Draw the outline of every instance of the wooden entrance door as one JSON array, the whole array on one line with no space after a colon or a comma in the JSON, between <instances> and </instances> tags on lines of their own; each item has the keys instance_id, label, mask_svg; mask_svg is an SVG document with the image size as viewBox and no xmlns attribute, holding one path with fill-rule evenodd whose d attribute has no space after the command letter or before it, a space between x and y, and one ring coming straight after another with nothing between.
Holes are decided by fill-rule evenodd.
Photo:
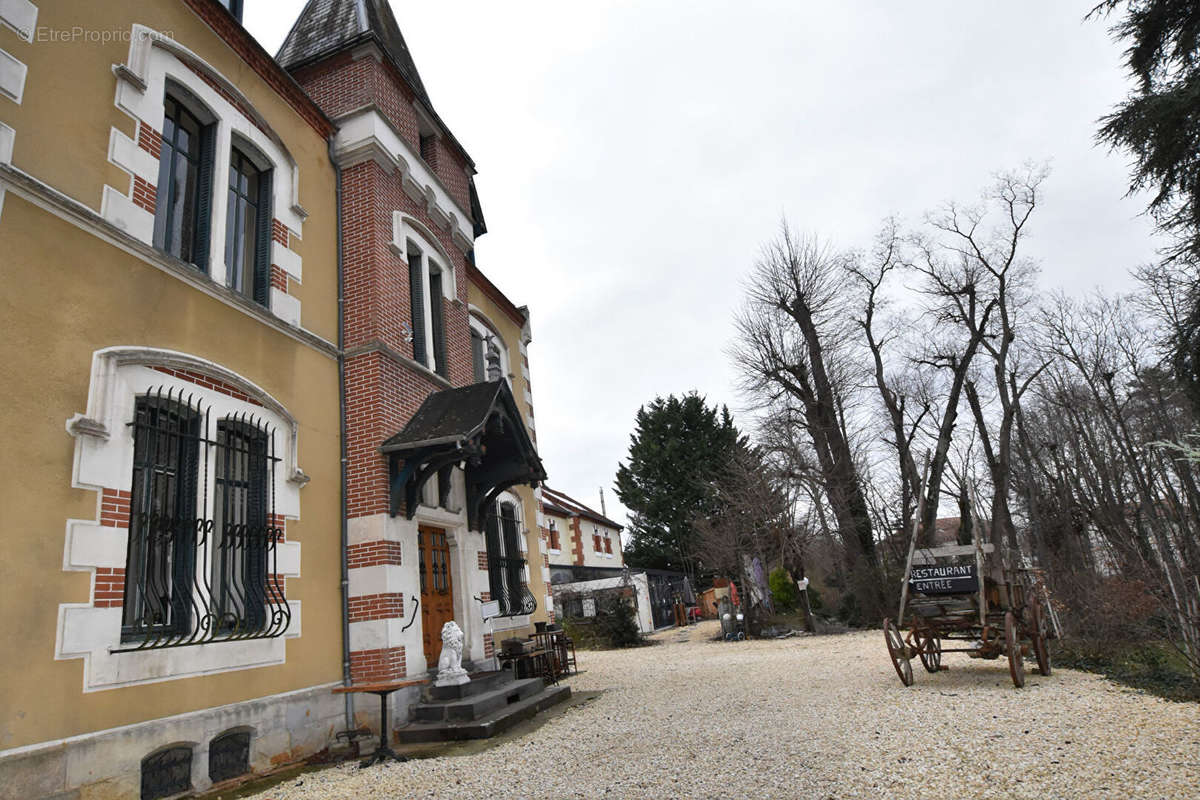
<instances>
[{"instance_id":1,"label":"wooden entrance door","mask_svg":"<svg viewBox=\"0 0 1200 800\"><path fill-rule=\"evenodd\" d=\"M447 535L444 529L419 526L418 540L423 642L427 668L432 669L436 667L441 648L441 631L444 624L454 618L453 599L450 566L450 556Z\"/></svg>"}]
</instances>

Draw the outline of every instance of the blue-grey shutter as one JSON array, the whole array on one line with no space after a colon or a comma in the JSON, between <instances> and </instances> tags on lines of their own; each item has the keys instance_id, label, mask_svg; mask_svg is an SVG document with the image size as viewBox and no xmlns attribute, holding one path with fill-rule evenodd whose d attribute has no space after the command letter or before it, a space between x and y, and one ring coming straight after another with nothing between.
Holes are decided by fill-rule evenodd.
<instances>
[{"instance_id":1,"label":"blue-grey shutter","mask_svg":"<svg viewBox=\"0 0 1200 800\"><path fill-rule=\"evenodd\" d=\"M433 340L432 344L436 363L436 372L444 377L449 377L446 355L445 336L443 310L443 294L442 287L443 277L441 273L434 273L430 278L431 319Z\"/></svg>"},{"instance_id":2,"label":"blue-grey shutter","mask_svg":"<svg viewBox=\"0 0 1200 800\"><path fill-rule=\"evenodd\" d=\"M472 357L474 381L477 383L483 382L485 378L484 342L482 336L472 328L471 333Z\"/></svg>"},{"instance_id":3,"label":"blue-grey shutter","mask_svg":"<svg viewBox=\"0 0 1200 800\"><path fill-rule=\"evenodd\" d=\"M267 170L260 173L257 203L257 221L255 238L254 285L253 298L259 304L269 307L271 272L271 261L273 222L273 198L272 187L273 171Z\"/></svg>"},{"instance_id":4,"label":"blue-grey shutter","mask_svg":"<svg viewBox=\"0 0 1200 800\"><path fill-rule=\"evenodd\" d=\"M209 256L211 249L212 180L215 152L215 125L207 125L202 128L199 145L199 165L197 183L196 214L193 254L193 263L204 272L209 272Z\"/></svg>"},{"instance_id":5,"label":"blue-grey shutter","mask_svg":"<svg viewBox=\"0 0 1200 800\"><path fill-rule=\"evenodd\" d=\"M409 255L409 271L413 358L421 364L427 364L425 335L423 289L423 263L421 254L417 253Z\"/></svg>"}]
</instances>

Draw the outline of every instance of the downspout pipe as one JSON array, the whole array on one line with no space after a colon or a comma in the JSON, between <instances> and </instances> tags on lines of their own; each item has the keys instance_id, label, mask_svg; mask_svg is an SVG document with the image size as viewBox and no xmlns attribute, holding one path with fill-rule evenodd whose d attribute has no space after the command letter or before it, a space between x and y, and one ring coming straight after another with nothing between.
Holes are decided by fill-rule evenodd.
<instances>
[{"instance_id":1,"label":"downspout pipe","mask_svg":"<svg viewBox=\"0 0 1200 800\"><path fill-rule=\"evenodd\" d=\"M347 499L348 485L347 410L344 345L345 288L344 283L342 197L342 172L335 155L333 137L328 140L329 155L335 176L337 299L337 351L340 437L340 568L342 639L342 677L344 686L351 685L350 652L348 548L348 503ZM355 730L353 693L344 693L346 731Z\"/></svg>"}]
</instances>

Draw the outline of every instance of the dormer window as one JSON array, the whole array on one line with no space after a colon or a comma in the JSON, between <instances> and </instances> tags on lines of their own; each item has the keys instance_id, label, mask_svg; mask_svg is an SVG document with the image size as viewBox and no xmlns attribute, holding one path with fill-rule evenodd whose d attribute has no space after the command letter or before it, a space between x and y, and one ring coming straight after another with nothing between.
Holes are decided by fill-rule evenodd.
<instances>
[{"instance_id":1,"label":"dormer window","mask_svg":"<svg viewBox=\"0 0 1200 800\"><path fill-rule=\"evenodd\" d=\"M227 286L261 305L268 305L270 280L271 200L271 169L262 169L241 150L234 146L231 151L227 215L225 257Z\"/></svg>"},{"instance_id":2,"label":"dormer window","mask_svg":"<svg viewBox=\"0 0 1200 800\"><path fill-rule=\"evenodd\" d=\"M167 94L164 103L164 114L153 241L156 247L207 272L208 264L214 125L202 123L198 117L174 96Z\"/></svg>"}]
</instances>

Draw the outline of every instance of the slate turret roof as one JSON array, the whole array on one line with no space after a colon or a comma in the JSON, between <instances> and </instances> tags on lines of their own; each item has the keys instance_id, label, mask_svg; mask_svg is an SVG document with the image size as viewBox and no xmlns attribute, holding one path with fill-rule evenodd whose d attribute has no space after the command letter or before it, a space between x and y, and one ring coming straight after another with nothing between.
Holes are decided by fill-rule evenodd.
<instances>
[{"instance_id":1,"label":"slate turret roof","mask_svg":"<svg viewBox=\"0 0 1200 800\"><path fill-rule=\"evenodd\" d=\"M374 41L410 87L417 99L466 160L470 172L474 172L474 161L436 112L390 6L388 0L308 0L276 55L276 61L289 72L359 44ZM476 236L487 230L471 180L471 209L476 225Z\"/></svg>"},{"instance_id":2,"label":"slate turret roof","mask_svg":"<svg viewBox=\"0 0 1200 800\"><path fill-rule=\"evenodd\" d=\"M392 60L420 100L430 107L430 101L413 59L387 0L309 0L290 31L276 56L276 60L286 69L292 70L325 57L354 44L373 39Z\"/></svg>"}]
</instances>

